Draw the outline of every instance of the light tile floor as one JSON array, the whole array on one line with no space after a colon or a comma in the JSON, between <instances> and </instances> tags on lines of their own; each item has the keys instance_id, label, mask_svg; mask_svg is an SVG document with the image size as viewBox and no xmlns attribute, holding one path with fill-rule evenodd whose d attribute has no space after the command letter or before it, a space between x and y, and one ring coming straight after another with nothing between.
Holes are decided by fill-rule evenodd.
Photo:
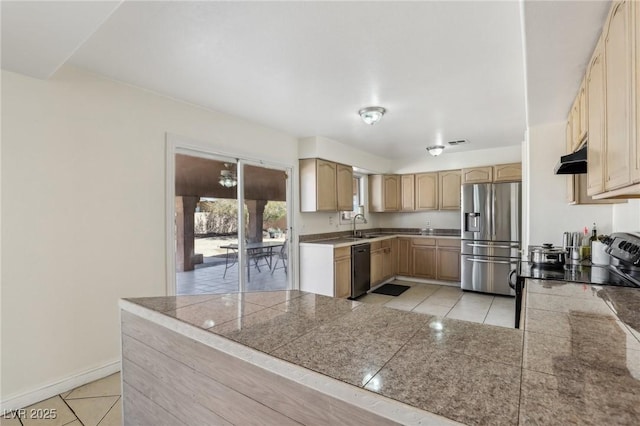
<instances>
[{"instance_id":1,"label":"light tile floor","mask_svg":"<svg viewBox=\"0 0 640 426\"><path fill-rule=\"evenodd\" d=\"M49 426L122 426L122 405L121 396L120 373L116 373L104 378L87 384L72 390L32 405L22 410L18 410L4 416L0 421L0 426L30 426L34 425ZM51 415L49 419L38 418L47 413Z\"/></svg>"},{"instance_id":2,"label":"light tile floor","mask_svg":"<svg viewBox=\"0 0 640 426\"><path fill-rule=\"evenodd\" d=\"M428 314L449 318L504 327L513 328L515 319L515 298L506 296L496 296L478 293L464 292L457 287L409 282L396 280L391 283L405 285L412 287L398 296L390 296L372 293L363 296L357 300L361 302L379 304L389 307L402 310Z\"/></svg>"},{"instance_id":3,"label":"light tile floor","mask_svg":"<svg viewBox=\"0 0 640 426\"><path fill-rule=\"evenodd\" d=\"M180 272L176 272L176 294L181 295L204 294L213 293L227 293L238 292L238 268L237 264L230 267L225 274L225 265L223 263L218 265L198 268L192 271ZM250 279L247 284L247 291L258 291L281 290L286 289L288 284L287 276L280 260L276 269L272 272L267 265L261 262L259 271L254 265L251 266L250 275ZM275 266L276 257L273 260Z\"/></svg>"}]
</instances>

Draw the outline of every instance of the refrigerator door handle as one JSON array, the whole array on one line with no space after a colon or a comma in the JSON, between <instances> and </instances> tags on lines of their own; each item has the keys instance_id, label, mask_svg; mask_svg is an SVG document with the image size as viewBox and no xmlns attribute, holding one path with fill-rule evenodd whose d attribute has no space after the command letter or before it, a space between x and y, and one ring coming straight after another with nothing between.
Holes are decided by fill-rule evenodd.
<instances>
[{"instance_id":1,"label":"refrigerator door handle","mask_svg":"<svg viewBox=\"0 0 640 426\"><path fill-rule=\"evenodd\" d=\"M473 243L468 243L467 246L472 247L491 248L496 248L515 249L519 249L519 245L513 245L509 246L501 245L488 245Z\"/></svg>"},{"instance_id":2,"label":"refrigerator door handle","mask_svg":"<svg viewBox=\"0 0 640 426\"><path fill-rule=\"evenodd\" d=\"M491 260L481 259L471 258L467 258L467 260L471 262L486 263L505 264L513 264L517 262L518 261L503 261Z\"/></svg>"},{"instance_id":3,"label":"refrigerator door handle","mask_svg":"<svg viewBox=\"0 0 640 426\"><path fill-rule=\"evenodd\" d=\"M494 239L496 235L495 224L495 218L496 210L495 212L496 203L496 199L495 188L492 184L491 189L491 233L492 239Z\"/></svg>"}]
</instances>

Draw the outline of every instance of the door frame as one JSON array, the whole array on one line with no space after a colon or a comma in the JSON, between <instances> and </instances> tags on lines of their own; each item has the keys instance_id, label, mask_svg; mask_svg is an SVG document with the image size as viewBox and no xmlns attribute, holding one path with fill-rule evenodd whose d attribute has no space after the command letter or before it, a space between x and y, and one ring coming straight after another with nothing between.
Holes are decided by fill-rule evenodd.
<instances>
[{"instance_id":1,"label":"door frame","mask_svg":"<svg viewBox=\"0 0 640 426\"><path fill-rule=\"evenodd\" d=\"M296 289L295 280L296 250L293 250L294 233L293 196L293 186L292 182L294 166L290 164L266 161L243 154L225 152L210 144L166 132L165 168L166 172L165 187L165 222L166 296L176 296L175 215L175 154L183 154L220 161L224 158L234 161L237 165L237 196L239 212L243 212L244 204L244 171L242 166L246 164L281 170L285 171L288 176L286 183L287 211L289 256L287 280L288 289ZM239 225L238 236L239 241L238 259L239 265L243 264L244 258L243 249L245 237L245 230L244 215L239 214ZM239 268L239 291L245 291L245 278L246 272L243 268Z\"/></svg>"}]
</instances>

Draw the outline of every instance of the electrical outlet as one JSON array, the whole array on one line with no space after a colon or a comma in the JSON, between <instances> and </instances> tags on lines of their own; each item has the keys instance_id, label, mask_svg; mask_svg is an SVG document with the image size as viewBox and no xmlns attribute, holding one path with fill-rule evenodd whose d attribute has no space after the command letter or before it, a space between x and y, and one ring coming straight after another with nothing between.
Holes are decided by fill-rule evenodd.
<instances>
[{"instance_id":1,"label":"electrical outlet","mask_svg":"<svg viewBox=\"0 0 640 426\"><path fill-rule=\"evenodd\" d=\"M430 227L431 223L430 220L427 220L426 223L426 227Z\"/></svg>"},{"instance_id":2,"label":"electrical outlet","mask_svg":"<svg viewBox=\"0 0 640 426\"><path fill-rule=\"evenodd\" d=\"M333 216L329 216L329 225L333 225L334 224L334 220Z\"/></svg>"}]
</instances>

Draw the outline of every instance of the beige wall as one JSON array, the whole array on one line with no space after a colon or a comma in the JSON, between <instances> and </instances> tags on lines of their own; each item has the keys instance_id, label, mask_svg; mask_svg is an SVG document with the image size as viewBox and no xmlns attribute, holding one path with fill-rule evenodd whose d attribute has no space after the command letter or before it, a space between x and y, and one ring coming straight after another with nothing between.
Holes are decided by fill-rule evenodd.
<instances>
[{"instance_id":1,"label":"beige wall","mask_svg":"<svg viewBox=\"0 0 640 426\"><path fill-rule=\"evenodd\" d=\"M121 84L69 67L64 67L48 81L37 80L2 70L2 373L1 394L4 401L117 361L119 357L119 327L117 302L120 297L165 295L165 132L210 143L212 149L296 165L297 161L297 141L292 137L277 131Z\"/></svg>"},{"instance_id":2,"label":"beige wall","mask_svg":"<svg viewBox=\"0 0 640 426\"><path fill-rule=\"evenodd\" d=\"M600 233L610 233L612 229L612 205L569 205L566 201L566 177L562 175L555 175L553 170L561 155L565 155L565 122L558 122L532 127L529 131L529 206L529 244L552 243L559 246L562 242L562 232L567 231L580 231L586 226L591 229L592 223L596 223Z\"/></svg>"}]
</instances>

